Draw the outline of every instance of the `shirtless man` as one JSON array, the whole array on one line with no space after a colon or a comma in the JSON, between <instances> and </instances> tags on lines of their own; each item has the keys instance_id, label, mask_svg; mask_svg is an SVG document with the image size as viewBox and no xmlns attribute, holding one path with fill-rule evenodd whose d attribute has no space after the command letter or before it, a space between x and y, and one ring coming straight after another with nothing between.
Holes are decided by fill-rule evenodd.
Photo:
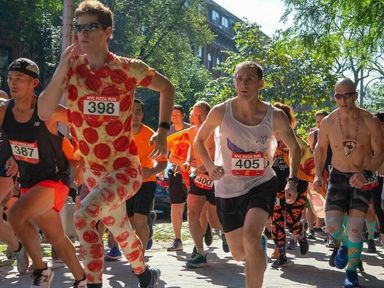
<instances>
[{"instance_id":1,"label":"shirtless man","mask_svg":"<svg viewBox=\"0 0 384 288\"><path fill-rule=\"evenodd\" d=\"M51 116L43 121L38 115L37 98L34 94L34 90L38 84L39 68L33 61L25 58L19 58L12 62L8 69L8 83L12 99L0 108L0 124L7 135L12 149L13 156L17 161L19 168L21 196L11 208L8 215L10 223L33 262L32 287L50 287L53 277L53 272L43 261L40 246L40 240L36 231L35 225L41 230L58 255L70 269L75 279L74 287L86 287L84 271L76 256L75 248L64 232L58 212L63 208L69 191L69 163L62 151L62 144L63 138L59 135L57 127L58 122L67 123L67 110L61 106L56 107Z\"/></svg>"},{"instance_id":2,"label":"shirtless man","mask_svg":"<svg viewBox=\"0 0 384 288\"><path fill-rule=\"evenodd\" d=\"M133 136L132 125L134 98L138 86L146 87L160 93L159 126L151 138L151 144L155 145L150 157L157 157L167 152L166 139L176 90L170 81L140 60L118 56L109 51L109 43L113 30L113 12L99 1L82 1L75 12L76 22L76 31L80 43L69 46L61 56L61 60L51 81L39 98L39 113L42 118L48 118L56 108L62 96L66 94L73 139L83 164L85 196L81 201L80 207L74 215L75 227L81 243L88 288L102 288L103 260L104 252L102 240L97 232L95 223L101 220L114 237L123 251L140 283L140 288L153 288L158 286L160 270L146 266L143 254L143 244L132 229L126 213L126 200L134 196L141 186L143 174L136 144Z\"/></svg>"},{"instance_id":3,"label":"shirtless man","mask_svg":"<svg viewBox=\"0 0 384 288\"><path fill-rule=\"evenodd\" d=\"M194 170L191 178L190 187L188 193L187 203L188 209L188 219L189 229L195 245L195 251L193 251L192 256L187 262L187 268L196 268L206 266L207 262L203 244L203 238L205 230L200 221L202 211L204 213L203 218L208 213L209 222L213 229L222 230L216 211L216 207L213 180L207 175L207 171L199 158L195 155L193 147L189 147L187 162L182 166L182 170L190 172L191 168ZM205 120L211 108L207 102L203 101L198 101L193 107L192 115L194 124L197 125L189 129L189 136L192 142L195 138L198 130ZM210 137L206 144L207 149L211 158L214 159L215 147L213 137ZM207 200L209 204L207 210L202 210Z\"/></svg>"},{"instance_id":4,"label":"shirtless man","mask_svg":"<svg viewBox=\"0 0 384 288\"><path fill-rule=\"evenodd\" d=\"M368 112L356 106L355 102L358 96L355 85L351 79L343 78L336 83L334 97L338 108L322 120L317 144L315 150L315 159L316 175L313 186L318 190L323 181L323 169L329 144L332 150L332 169L330 173L326 203L326 220L327 228L333 237L342 243L335 258L336 267L342 269L348 264L344 284L344 288L359 287L356 269L359 263L362 249L362 231L371 196L371 189L378 184L376 174L384 159L383 146L383 137L378 119ZM343 225L343 216L348 212L348 232Z\"/></svg>"},{"instance_id":5,"label":"shirtless man","mask_svg":"<svg viewBox=\"0 0 384 288\"><path fill-rule=\"evenodd\" d=\"M259 99L259 91L263 88L264 82L262 69L258 63L247 61L236 65L234 76L235 80L236 96L214 107L199 130L194 143L194 149L206 168L211 179L215 180L215 188L217 212L233 257L236 261L245 261L245 280L247 288L257 288L262 286L264 274L266 268L265 253L266 240L261 236L268 218L272 213L278 188L276 176L272 168L273 158L277 145L276 140L272 133L277 132L290 151L290 172L285 191L288 204L295 202L297 195L298 171L301 155L300 147L284 112ZM215 133L215 161L213 162L205 144L214 131Z\"/></svg>"}]
</instances>

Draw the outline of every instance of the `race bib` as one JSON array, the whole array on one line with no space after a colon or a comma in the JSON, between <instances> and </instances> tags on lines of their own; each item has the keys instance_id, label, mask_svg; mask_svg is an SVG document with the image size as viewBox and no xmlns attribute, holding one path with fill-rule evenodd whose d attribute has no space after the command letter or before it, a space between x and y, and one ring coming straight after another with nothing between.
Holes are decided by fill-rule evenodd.
<instances>
[{"instance_id":1,"label":"race bib","mask_svg":"<svg viewBox=\"0 0 384 288\"><path fill-rule=\"evenodd\" d=\"M12 150L13 155L16 160L27 162L33 164L37 164L40 162L39 157L37 142L32 143L19 141L9 140Z\"/></svg>"},{"instance_id":2,"label":"race bib","mask_svg":"<svg viewBox=\"0 0 384 288\"><path fill-rule=\"evenodd\" d=\"M100 121L107 121L118 118L120 113L119 97L113 96L86 96L84 103L83 113L86 119L96 119Z\"/></svg>"},{"instance_id":3,"label":"race bib","mask_svg":"<svg viewBox=\"0 0 384 288\"><path fill-rule=\"evenodd\" d=\"M264 169L265 165L264 156L262 152L257 153L248 153L246 154L232 153L232 161L231 170L233 176L264 176Z\"/></svg>"},{"instance_id":4,"label":"race bib","mask_svg":"<svg viewBox=\"0 0 384 288\"><path fill-rule=\"evenodd\" d=\"M198 187L205 190L212 190L214 185L213 181L208 175L204 174L200 174L196 176L194 180L194 184Z\"/></svg>"}]
</instances>

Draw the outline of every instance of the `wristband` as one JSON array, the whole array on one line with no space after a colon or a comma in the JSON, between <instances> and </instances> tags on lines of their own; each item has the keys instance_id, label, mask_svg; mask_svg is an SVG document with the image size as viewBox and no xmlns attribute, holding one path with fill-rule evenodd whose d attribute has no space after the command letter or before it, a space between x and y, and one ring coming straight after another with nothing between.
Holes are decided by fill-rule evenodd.
<instances>
[{"instance_id":1,"label":"wristband","mask_svg":"<svg viewBox=\"0 0 384 288\"><path fill-rule=\"evenodd\" d=\"M371 172L373 171L368 170L364 170L360 173L365 177L366 181L366 183L375 182L378 180L376 173Z\"/></svg>"},{"instance_id":2,"label":"wristband","mask_svg":"<svg viewBox=\"0 0 384 288\"><path fill-rule=\"evenodd\" d=\"M169 131L171 126L170 125L168 122L160 122L158 126L160 128L161 128L165 129Z\"/></svg>"}]
</instances>

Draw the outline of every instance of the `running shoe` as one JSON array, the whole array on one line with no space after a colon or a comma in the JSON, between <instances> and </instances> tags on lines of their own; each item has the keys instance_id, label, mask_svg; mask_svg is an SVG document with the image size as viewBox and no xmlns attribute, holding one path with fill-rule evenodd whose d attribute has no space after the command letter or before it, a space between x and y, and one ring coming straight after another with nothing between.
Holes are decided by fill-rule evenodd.
<instances>
[{"instance_id":1,"label":"running shoe","mask_svg":"<svg viewBox=\"0 0 384 288\"><path fill-rule=\"evenodd\" d=\"M149 235L148 239L152 239L153 233L153 225L156 220L157 216L156 212L153 210L151 210L148 217L147 221L149 229Z\"/></svg>"},{"instance_id":2,"label":"running shoe","mask_svg":"<svg viewBox=\"0 0 384 288\"><path fill-rule=\"evenodd\" d=\"M44 269L35 269L32 274L32 283L30 287L31 288L39 288L37 287L45 288L49 288L51 284L54 274L52 270L48 267Z\"/></svg>"},{"instance_id":3,"label":"running shoe","mask_svg":"<svg viewBox=\"0 0 384 288\"><path fill-rule=\"evenodd\" d=\"M213 240L211 228L209 224L208 225L206 231L204 235L204 241L207 246L211 246Z\"/></svg>"},{"instance_id":4,"label":"running shoe","mask_svg":"<svg viewBox=\"0 0 384 288\"><path fill-rule=\"evenodd\" d=\"M357 268L358 268L360 272L364 272L364 269L363 264L360 258L359 261Z\"/></svg>"},{"instance_id":5,"label":"running shoe","mask_svg":"<svg viewBox=\"0 0 384 288\"><path fill-rule=\"evenodd\" d=\"M316 240L316 238L314 230L310 230L308 234L307 239L314 240Z\"/></svg>"},{"instance_id":6,"label":"running shoe","mask_svg":"<svg viewBox=\"0 0 384 288\"><path fill-rule=\"evenodd\" d=\"M359 285L358 276L356 271L346 270L346 277L344 283L344 288L351 288L360 287Z\"/></svg>"},{"instance_id":7,"label":"running shoe","mask_svg":"<svg viewBox=\"0 0 384 288\"><path fill-rule=\"evenodd\" d=\"M146 250L150 250L151 249L153 245L153 241L152 238L147 241Z\"/></svg>"},{"instance_id":8,"label":"running shoe","mask_svg":"<svg viewBox=\"0 0 384 288\"><path fill-rule=\"evenodd\" d=\"M105 260L108 261L117 261L121 259L122 255L122 254L118 246L117 245L113 245L112 248L111 247L109 251L105 256Z\"/></svg>"},{"instance_id":9,"label":"running shoe","mask_svg":"<svg viewBox=\"0 0 384 288\"><path fill-rule=\"evenodd\" d=\"M332 253L329 259L328 263L330 267L335 267L335 258L337 254L338 250L339 249L334 248L336 249L333 249Z\"/></svg>"},{"instance_id":10,"label":"running shoe","mask_svg":"<svg viewBox=\"0 0 384 288\"><path fill-rule=\"evenodd\" d=\"M197 249L195 245L193 248L193 251L191 255L191 259L195 257L197 253Z\"/></svg>"},{"instance_id":11,"label":"running shoe","mask_svg":"<svg viewBox=\"0 0 384 288\"><path fill-rule=\"evenodd\" d=\"M307 254L309 249L309 245L307 239L305 231L304 233L305 234L299 237L303 237L302 238L298 240L299 245L300 247L300 251L301 255L305 255Z\"/></svg>"},{"instance_id":12,"label":"running shoe","mask_svg":"<svg viewBox=\"0 0 384 288\"><path fill-rule=\"evenodd\" d=\"M158 287L158 283L160 278L161 272L158 268L148 268L151 273L151 280L149 284L147 285L140 283L139 283L138 287L141 288L154 288Z\"/></svg>"},{"instance_id":13,"label":"running shoe","mask_svg":"<svg viewBox=\"0 0 384 288\"><path fill-rule=\"evenodd\" d=\"M335 258L335 267L339 269L341 269L345 268L348 262L348 247L344 245L342 245L338 250L336 255Z\"/></svg>"},{"instance_id":14,"label":"running shoe","mask_svg":"<svg viewBox=\"0 0 384 288\"><path fill-rule=\"evenodd\" d=\"M295 238L294 240L293 238L289 240L287 244L287 250L295 250L297 245L296 240L295 242Z\"/></svg>"},{"instance_id":15,"label":"running shoe","mask_svg":"<svg viewBox=\"0 0 384 288\"><path fill-rule=\"evenodd\" d=\"M375 253L377 252L375 243L374 239L368 239L367 244L368 246L367 253Z\"/></svg>"},{"instance_id":16,"label":"running shoe","mask_svg":"<svg viewBox=\"0 0 384 288\"><path fill-rule=\"evenodd\" d=\"M279 255L277 259L272 263L271 267L274 268L279 268L284 267L288 265L287 261L287 257L284 255Z\"/></svg>"},{"instance_id":17,"label":"running shoe","mask_svg":"<svg viewBox=\"0 0 384 288\"><path fill-rule=\"evenodd\" d=\"M19 252L13 252L13 257L16 259L17 263L17 271L21 274L23 274L27 272L29 265L29 259L26 253L24 246L22 246Z\"/></svg>"},{"instance_id":18,"label":"running shoe","mask_svg":"<svg viewBox=\"0 0 384 288\"><path fill-rule=\"evenodd\" d=\"M231 252L230 251L226 238L224 233L221 234L222 240L222 248L225 253Z\"/></svg>"},{"instance_id":19,"label":"running shoe","mask_svg":"<svg viewBox=\"0 0 384 288\"><path fill-rule=\"evenodd\" d=\"M189 260L187 260L186 265L187 268L198 268L207 266L207 260L206 255L204 256L197 252L193 258Z\"/></svg>"},{"instance_id":20,"label":"running shoe","mask_svg":"<svg viewBox=\"0 0 384 288\"><path fill-rule=\"evenodd\" d=\"M179 239L174 239L174 240L171 246L167 248L167 251L183 251L183 245L181 240Z\"/></svg>"}]
</instances>

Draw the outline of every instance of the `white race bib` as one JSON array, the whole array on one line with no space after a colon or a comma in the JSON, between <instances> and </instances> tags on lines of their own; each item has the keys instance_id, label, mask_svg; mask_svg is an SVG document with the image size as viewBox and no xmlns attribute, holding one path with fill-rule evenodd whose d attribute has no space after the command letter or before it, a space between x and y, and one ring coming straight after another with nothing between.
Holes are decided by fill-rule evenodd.
<instances>
[{"instance_id":1,"label":"white race bib","mask_svg":"<svg viewBox=\"0 0 384 288\"><path fill-rule=\"evenodd\" d=\"M208 175L204 174L200 174L196 176L194 180L194 184L198 187L205 190L212 190L213 188L214 183L213 181Z\"/></svg>"},{"instance_id":2,"label":"white race bib","mask_svg":"<svg viewBox=\"0 0 384 288\"><path fill-rule=\"evenodd\" d=\"M84 103L84 112L85 118L96 118L99 120L103 120L107 121L113 119L118 118L120 113L119 97L113 96L86 96Z\"/></svg>"},{"instance_id":3,"label":"white race bib","mask_svg":"<svg viewBox=\"0 0 384 288\"><path fill-rule=\"evenodd\" d=\"M12 150L13 155L16 160L23 161L34 164L38 164L40 162L38 149L37 142L29 143L31 142L23 142L19 141L9 140Z\"/></svg>"},{"instance_id":4,"label":"white race bib","mask_svg":"<svg viewBox=\"0 0 384 288\"><path fill-rule=\"evenodd\" d=\"M264 169L265 165L264 156L262 152L256 153L249 153L245 154L237 153L232 153L232 161L231 170L233 176L264 176Z\"/></svg>"}]
</instances>

